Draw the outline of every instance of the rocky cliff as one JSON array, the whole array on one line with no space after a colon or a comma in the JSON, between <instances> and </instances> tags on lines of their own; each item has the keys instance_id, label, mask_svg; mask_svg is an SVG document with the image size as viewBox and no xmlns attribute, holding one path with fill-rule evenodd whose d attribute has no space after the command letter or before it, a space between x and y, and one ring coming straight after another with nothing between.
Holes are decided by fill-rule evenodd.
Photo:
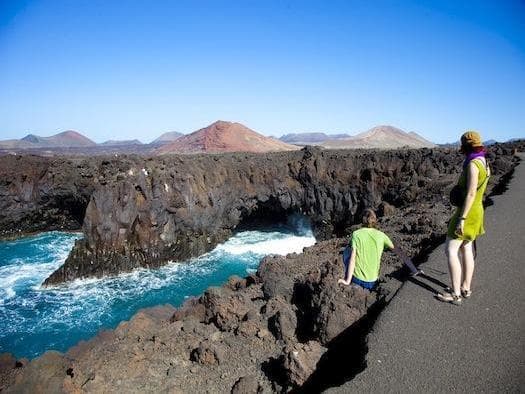
<instances>
[{"instance_id":1,"label":"rocky cliff","mask_svg":"<svg viewBox=\"0 0 525 394\"><path fill-rule=\"evenodd\" d=\"M24 234L38 231L61 230L80 230L87 206L97 182L99 162L95 160L59 158L53 159L28 155L30 156L0 156L0 238L14 237Z\"/></svg>"},{"instance_id":2,"label":"rocky cliff","mask_svg":"<svg viewBox=\"0 0 525 394\"><path fill-rule=\"evenodd\" d=\"M447 188L455 181L461 160L460 155L450 150L431 149L396 151L329 151L308 147L300 151L259 154L233 154L181 156L173 155L151 158L128 156L101 158L49 159L34 157L2 157L0 222L5 236L23 232L57 228L78 229L81 223L85 238L77 242L65 264L47 279L46 284L52 284L77 278L118 273L140 267L155 267L172 260L182 260L204 253L229 237L236 228L256 224L263 220L278 221L293 213L301 212L311 219L317 239L322 240L340 234L359 217L362 210L369 206L381 209L385 206L403 207L416 201L445 200ZM511 148L498 146L491 155L494 168L503 172L512 166Z\"/></svg>"},{"instance_id":3,"label":"rocky cliff","mask_svg":"<svg viewBox=\"0 0 525 394\"><path fill-rule=\"evenodd\" d=\"M83 227L85 238L77 242L65 264L46 280L46 285L82 277L114 274L141 266L158 266L170 260L182 260L204 253L229 237L238 226L250 225L261 220L278 220L292 213L301 212L310 216L317 239L327 239L353 223L356 216L367 206L378 207L381 201L399 207L424 194L436 194L453 182L461 158L444 151L426 150L395 152L334 152L311 148L296 152L261 154L241 154L174 156L147 159L134 156L127 161L110 162L106 165L112 169L100 176L86 211Z\"/></svg>"}]
</instances>

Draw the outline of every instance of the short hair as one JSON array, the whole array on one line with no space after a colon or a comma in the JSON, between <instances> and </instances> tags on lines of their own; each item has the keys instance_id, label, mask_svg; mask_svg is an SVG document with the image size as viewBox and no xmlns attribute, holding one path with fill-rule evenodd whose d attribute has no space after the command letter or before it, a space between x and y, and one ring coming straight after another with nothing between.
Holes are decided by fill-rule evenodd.
<instances>
[{"instance_id":1,"label":"short hair","mask_svg":"<svg viewBox=\"0 0 525 394\"><path fill-rule=\"evenodd\" d=\"M375 213L372 209L366 209L363 213L362 222L364 226L374 228L377 226L377 217Z\"/></svg>"}]
</instances>

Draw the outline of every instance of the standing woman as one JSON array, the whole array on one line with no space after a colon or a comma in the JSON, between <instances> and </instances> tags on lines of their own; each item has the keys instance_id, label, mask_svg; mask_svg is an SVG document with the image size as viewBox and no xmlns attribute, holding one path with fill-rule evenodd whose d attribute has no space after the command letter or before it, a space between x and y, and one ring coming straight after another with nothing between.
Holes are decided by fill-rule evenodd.
<instances>
[{"instance_id":1,"label":"standing woman","mask_svg":"<svg viewBox=\"0 0 525 394\"><path fill-rule=\"evenodd\" d=\"M480 235L484 234L484 211L482 200L490 174L490 170L485 157L486 150L483 146L480 135L474 131L468 131L461 136L461 151L466 156L463 166L463 170L457 184L464 194L463 203L459 205L451 219L448 228L447 235L446 250L452 285L449 293L443 293L436 295L439 300L452 303L457 305L461 303L461 297L468 298L472 295L471 285L474 269L473 241Z\"/></svg>"}]
</instances>

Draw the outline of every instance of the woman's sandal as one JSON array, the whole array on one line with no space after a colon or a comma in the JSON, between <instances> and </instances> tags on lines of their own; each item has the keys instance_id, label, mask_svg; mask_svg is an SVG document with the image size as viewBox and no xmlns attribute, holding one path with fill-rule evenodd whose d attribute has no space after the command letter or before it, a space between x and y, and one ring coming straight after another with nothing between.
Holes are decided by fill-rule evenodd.
<instances>
[{"instance_id":1,"label":"woman's sandal","mask_svg":"<svg viewBox=\"0 0 525 394\"><path fill-rule=\"evenodd\" d=\"M462 300L461 295L455 295L451 293L438 293L436 296L437 299L443 302L446 302L451 303L455 305L461 305Z\"/></svg>"},{"instance_id":2,"label":"woman's sandal","mask_svg":"<svg viewBox=\"0 0 525 394\"><path fill-rule=\"evenodd\" d=\"M472 291L471 290L461 289L461 294L463 298L468 298L472 295Z\"/></svg>"}]
</instances>

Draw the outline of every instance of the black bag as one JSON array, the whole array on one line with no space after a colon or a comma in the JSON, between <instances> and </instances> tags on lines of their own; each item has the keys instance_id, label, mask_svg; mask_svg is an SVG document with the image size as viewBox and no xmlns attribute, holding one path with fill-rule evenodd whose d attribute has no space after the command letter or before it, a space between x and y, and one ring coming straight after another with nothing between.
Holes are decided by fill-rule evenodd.
<instances>
[{"instance_id":1,"label":"black bag","mask_svg":"<svg viewBox=\"0 0 525 394\"><path fill-rule=\"evenodd\" d=\"M465 192L464 188L460 187L461 186L457 184L451 189L449 197L451 205L458 207L462 206L465 200Z\"/></svg>"}]
</instances>

